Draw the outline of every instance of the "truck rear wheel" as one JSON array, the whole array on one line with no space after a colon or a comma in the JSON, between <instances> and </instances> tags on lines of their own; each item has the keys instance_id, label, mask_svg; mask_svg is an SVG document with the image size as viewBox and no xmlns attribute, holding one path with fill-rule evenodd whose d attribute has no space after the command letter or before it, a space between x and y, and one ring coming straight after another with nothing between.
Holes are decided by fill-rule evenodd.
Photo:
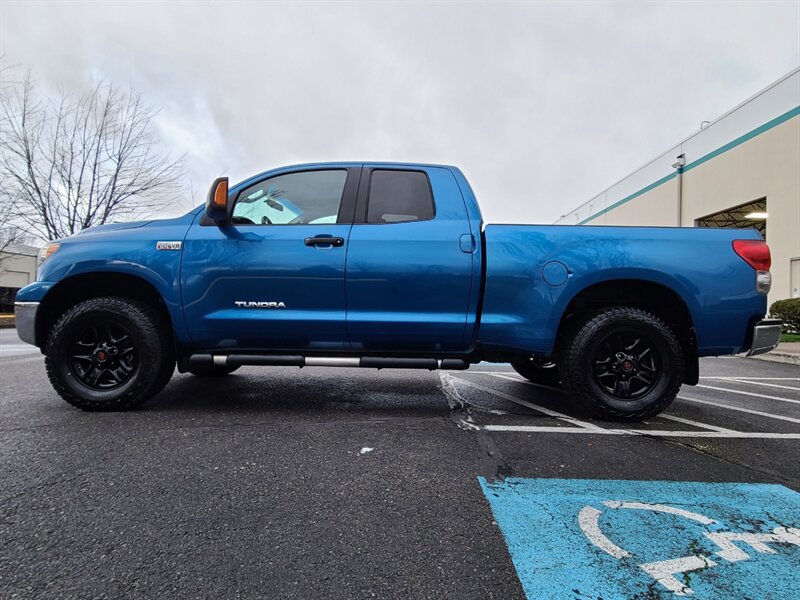
<instances>
[{"instance_id":1,"label":"truck rear wheel","mask_svg":"<svg viewBox=\"0 0 800 600\"><path fill-rule=\"evenodd\" d=\"M576 398L595 415L606 419L620 421L639 421L662 412L675 398L683 381L684 359L680 344L675 334L663 321L643 310L624 307L615 307L595 314L573 330L562 348L559 366L563 386L570 395Z\"/></svg>"},{"instance_id":2,"label":"truck rear wheel","mask_svg":"<svg viewBox=\"0 0 800 600\"><path fill-rule=\"evenodd\" d=\"M100 297L79 303L62 315L50 333L45 348L47 374L55 390L65 401L83 410L98 411L123 410L138 406L162 390L168 382L174 369L175 361L168 325L160 314L144 303L131 299L115 297Z\"/></svg>"},{"instance_id":3,"label":"truck rear wheel","mask_svg":"<svg viewBox=\"0 0 800 600\"><path fill-rule=\"evenodd\" d=\"M524 362L512 363L511 366L516 372L530 381L537 384L556 387L560 385L560 377L556 363L548 361L534 359Z\"/></svg>"}]
</instances>

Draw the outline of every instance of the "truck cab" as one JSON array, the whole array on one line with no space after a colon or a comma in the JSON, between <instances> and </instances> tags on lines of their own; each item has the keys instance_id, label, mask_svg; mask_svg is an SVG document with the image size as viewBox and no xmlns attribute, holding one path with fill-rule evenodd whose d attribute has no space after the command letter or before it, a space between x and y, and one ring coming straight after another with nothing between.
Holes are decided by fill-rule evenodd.
<instances>
[{"instance_id":1,"label":"truck cab","mask_svg":"<svg viewBox=\"0 0 800 600\"><path fill-rule=\"evenodd\" d=\"M185 316L192 345L209 351L234 347L244 350L256 350L464 352L472 345L474 322L468 325L470 311L474 309L480 284L479 222L474 233L457 181L449 169L430 166L406 167L376 164L343 164L288 167L248 180L230 190L231 203L225 215L226 225L202 215L189 229L183 243L181 281Z\"/></svg>"}]
</instances>

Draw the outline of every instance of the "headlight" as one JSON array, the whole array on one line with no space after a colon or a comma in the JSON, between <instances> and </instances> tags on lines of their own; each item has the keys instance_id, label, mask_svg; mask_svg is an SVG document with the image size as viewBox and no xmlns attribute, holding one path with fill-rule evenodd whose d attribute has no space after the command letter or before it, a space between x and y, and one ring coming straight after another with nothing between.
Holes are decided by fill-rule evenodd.
<instances>
[{"instance_id":1,"label":"headlight","mask_svg":"<svg viewBox=\"0 0 800 600\"><path fill-rule=\"evenodd\" d=\"M39 250L37 257L37 279L38 281L39 269L42 264L46 259L52 255L59 249L61 244L57 242L52 242L47 244Z\"/></svg>"},{"instance_id":2,"label":"headlight","mask_svg":"<svg viewBox=\"0 0 800 600\"><path fill-rule=\"evenodd\" d=\"M38 265L40 265L49 257L53 254L59 249L61 244L57 242L52 242L47 244L39 250L38 257Z\"/></svg>"}]
</instances>

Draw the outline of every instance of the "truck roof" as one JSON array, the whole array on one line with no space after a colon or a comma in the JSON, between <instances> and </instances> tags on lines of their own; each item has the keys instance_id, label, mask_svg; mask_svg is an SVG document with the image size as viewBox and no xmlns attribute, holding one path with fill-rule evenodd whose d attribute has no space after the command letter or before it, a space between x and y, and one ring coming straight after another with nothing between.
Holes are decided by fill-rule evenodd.
<instances>
[{"instance_id":1,"label":"truck roof","mask_svg":"<svg viewBox=\"0 0 800 600\"><path fill-rule=\"evenodd\" d=\"M365 164L378 166L405 167L419 168L421 167L434 168L457 169L457 167L450 165L430 163L373 161L334 161L332 162L317 162L282 165L248 178L258 177L274 170L281 169L303 168L314 167L339 168L344 168L358 166Z\"/></svg>"}]
</instances>

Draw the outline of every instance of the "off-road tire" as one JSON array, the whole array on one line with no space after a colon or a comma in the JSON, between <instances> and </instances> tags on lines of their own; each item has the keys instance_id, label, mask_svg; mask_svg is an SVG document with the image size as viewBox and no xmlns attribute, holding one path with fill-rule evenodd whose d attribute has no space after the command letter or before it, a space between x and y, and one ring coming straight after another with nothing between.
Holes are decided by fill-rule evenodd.
<instances>
[{"instance_id":1,"label":"off-road tire","mask_svg":"<svg viewBox=\"0 0 800 600\"><path fill-rule=\"evenodd\" d=\"M119 297L101 297L84 301L72 307L59 318L49 334L45 348L45 364L48 377L56 392L68 403L78 408L89 411L110 411L131 409L143 403L161 391L171 378L175 365L175 356L169 324L160 312L141 301ZM130 375L119 386L108 389L95 389L82 381L74 358L76 342L82 332L98 323L109 323L127 333L135 359Z\"/></svg>"},{"instance_id":2,"label":"off-road tire","mask_svg":"<svg viewBox=\"0 0 800 600\"><path fill-rule=\"evenodd\" d=\"M553 362L547 361L526 361L511 364L512 368L523 377L533 383L553 387L558 387L561 385L560 380L560 376L557 365Z\"/></svg>"},{"instance_id":3,"label":"off-road tire","mask_svg":"<svg viewBox=\"0 0 800 600\"><path fill-rule=\"evenodd\" d=\"M559 369L564 388L571 397L578 400L592 415L608 420L634 422L659 414L675 399L683 381L685 365L683 351L676 335L667 324L654 315L643 310L625 307L614 307L590 315L570 329L559 351ZM629 381L638 375L650 378L650 371L645 371L645 360L653 359L647 368L655 367L652 384L638 397L623 400L624 388L619 388L622 394L616 394L618 387L613 374L608 371L615 365L607 366L606 355L617 361L615 374L630 368L625 375ZM608 339L620 339L619 345L626 349L624 340L636 339L637 335L649 345L651 351L643 360L636 356L637 349L613 353L614 344ZM628 394L634 385L633 381L628 382ZM608 389L611 385L615 386L613 392ZM629 361L626 356L634 356Z\"/></svg>"},{"instance_id":4,"label":"off-road tire","mask_svg":"<svg viewBox=\"0 0 800 600\"><path fill-rule=\"evenodd\" d=\"M237 366L226 366L204 365L200 365L189 368L188 372L197 377L220 377L225 376L235 371L241 367Z\"/></svg>"}]
</instances>

